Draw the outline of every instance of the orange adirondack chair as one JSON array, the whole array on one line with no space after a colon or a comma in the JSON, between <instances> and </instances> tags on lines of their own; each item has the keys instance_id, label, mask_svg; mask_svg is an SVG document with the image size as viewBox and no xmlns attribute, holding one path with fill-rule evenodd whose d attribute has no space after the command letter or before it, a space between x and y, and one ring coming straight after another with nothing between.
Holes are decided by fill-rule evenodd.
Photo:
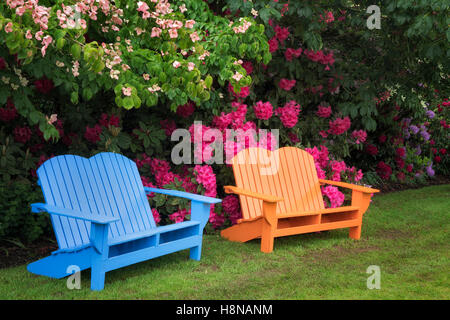
<instances>
[{"instance_id":1,"label":"orange adirondack chair","mask_svg":"<svg viewBox=\"0 0 450 320\"><path fill-rule=\"evenodd\" d=\"M239 220L237 224L223 230L220 235L232 241L244 242L257 238L261 238L261 251L267 253L272 252L275 237L342 228L349 228L349 238L359 239L361 234L362 216L369 207L371 195L379 190L347 183L318 179L313 157L306 151L292 147L284 147L272 152L261 148L251 148L240 151L232 160L232 166L237 186L224 186L225 192L239 195L243 218ZM320 188L321 184L327 184L352 189L352 205L335 208L325 208Z\"/></svg>"}]
</instances>

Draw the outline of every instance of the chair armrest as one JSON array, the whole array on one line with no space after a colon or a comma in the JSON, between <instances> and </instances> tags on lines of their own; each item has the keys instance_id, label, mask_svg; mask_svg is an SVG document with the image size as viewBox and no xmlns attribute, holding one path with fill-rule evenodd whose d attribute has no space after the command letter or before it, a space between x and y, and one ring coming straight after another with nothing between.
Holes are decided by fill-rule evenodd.
<instances>
[{"instance_id":1,"label":"chair armrest","mask_svg":"<svg viewBox=\"0 0 450 320\"><path fill-rule=\"evenodd\" d=\"M186 192L175 190L164 189L160 189L148 187L144 187L145 192L148 193L154 192L157 193L184 198L194 201L211 204L219 203L223 200L219 199L205 196Z\"/></svg>"},{"instance_id":2,"label":"chair armrest","mask_svg":"<svg viewBox=\"0 0 450 320\"><path fill-rule=\"evenodd\" d=\"M31 208L32 212L36 213L43 212L47 212L51 214L73 218L87 221L99 224L108 224L120 220L119 218L113 217L101 216L94 214L87 214L78 210L63 208L47 204L41 203L32 203Z\"/></svg>"},{"instance_id":3,"label":"chair armrest","mask_svg":"<svg viewBox=\"0 0 450 320\"><path fill-rule=\"evenodd\" d=\"M224 186L224 189L226 193L234 193L234 194L247 196L261 200L271 203L275 203L281 201L285 200L284 199L280 197L269 195L257 193L247 190L233 186Z\"/></svg>"},{"instance_id":4,"label":"chair armrest","mask_svg":"<svg viewBox=\"0 0 450 320\"><path fill-rule=\"evenodd\" d=\"M327 184L346 188L357 191L360 191L364 193L376 193L380 192L380 190L374 189L367 187L362 186L348 183L332 181L330 180L319 179L320 184Z\"/></svg>"}]
</instances>

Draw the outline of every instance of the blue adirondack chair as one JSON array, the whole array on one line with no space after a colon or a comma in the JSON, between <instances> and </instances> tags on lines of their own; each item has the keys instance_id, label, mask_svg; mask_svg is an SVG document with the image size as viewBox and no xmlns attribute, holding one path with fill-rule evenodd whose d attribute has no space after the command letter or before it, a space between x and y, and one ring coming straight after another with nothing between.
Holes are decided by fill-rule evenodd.
<instances>
[{"instance_id":1,"label":"blue adirondack chair","mask_svg":"<svg viewBox=\"0 0 450 320\"><path fill-rule=\"evenodd\" d=\"M190 259L200 260L203 230L209 218L211 204L218 203L219 199L173 190L167 190L144 187L135 163L121 154L103 152L88 159L72 155L57 156L46 161L37 169L38 182L43 192L46 203L31 203L32 212L49 212L59 249L47 257L29 264L27 269L33 273L59 279L69 275L68 268L72 273L70 266L78 266L80 270L91 268L91 290L103 290L106 272L185 249L190 249ZM191 199L191 220L164 226L156 226L146 195L151 192Z\"/></svg>"}]
</instances>

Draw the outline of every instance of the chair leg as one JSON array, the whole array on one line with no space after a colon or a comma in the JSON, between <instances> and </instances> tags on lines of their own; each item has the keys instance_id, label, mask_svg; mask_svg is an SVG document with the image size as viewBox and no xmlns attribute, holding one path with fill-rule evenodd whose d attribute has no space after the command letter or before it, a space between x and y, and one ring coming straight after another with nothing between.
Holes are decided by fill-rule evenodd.
<instances>
[{"instance_id":1,"label":"chair leg","mask_svg":"<svg viewBox=\"0 0 450 320\"><path fill-rule=\"evenodd\" d=\"M200 261L201 257L201 250L202 248L201 244L195 247L191 248L190 249L190 259L191 259L195 260Z\"/></svg>"},{"instance_id":2,"label":"chair leg","mask_svg":"<svg viewBox=\"0 0 450 320\"><path fill-rule=\"evenodd\" d=\"M261 246L261 251L265 253L269 253L273 251L274 241L273 229L271 225L266 221L263 219L262 227Z\"/></svg>"},{"instance_id":3,"label":"chair leg","mask_svg":"<svg viewBox=\"0 0 450 320\"><path fill-rule=\"evenodd\" d=\"M349 237L356 240L359 240L361 236L361 225L353 227L351 227L349 229Z\"/></svg>"},{"instance_id":4,"label":"chair leg","mask_svg":"<svg viewBox=\"0 0 450 320\"><path fill-rule=\"evenodd\" d=\"M100 263L94 263L91 269L91 290L103 290L104 286L105 278L105 272L101 269L103 269Z\"/></svg>"}]
</instances>

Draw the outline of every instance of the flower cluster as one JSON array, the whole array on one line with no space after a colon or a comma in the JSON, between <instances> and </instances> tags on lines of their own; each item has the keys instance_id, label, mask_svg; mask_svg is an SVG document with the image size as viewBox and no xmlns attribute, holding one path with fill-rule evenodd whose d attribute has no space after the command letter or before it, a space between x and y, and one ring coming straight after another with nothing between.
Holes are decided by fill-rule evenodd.
<instances>
[{"instance_id":1,"label":"flower cluster","mask_svg":"<svg viewBox=\"0 0 450 320\"><path fill-rule=\"evenodd\" d=\"M297 123L298 121L298 117L301 110L301 106L294 100L291 100L284 105L284 107L280 107L275 110L275 114L279 116L282 123L286 128L290 128L294 127Z\"/></svg>"}]
</instances>

